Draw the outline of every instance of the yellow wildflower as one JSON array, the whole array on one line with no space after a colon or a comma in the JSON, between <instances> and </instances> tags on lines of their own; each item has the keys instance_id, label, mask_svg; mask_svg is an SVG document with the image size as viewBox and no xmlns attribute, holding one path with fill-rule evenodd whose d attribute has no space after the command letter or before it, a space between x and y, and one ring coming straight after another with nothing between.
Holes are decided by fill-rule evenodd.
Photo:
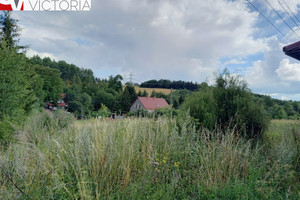
<instances>
[{"instance_id":1,"label":"yellow wildflower","mask_svg":"<svg viewBox=\"0 0 300 200\"><path fill-rule=\"evenodd\" d=\"M175 167L179 167L180 163L181 162L175 162L174 165Z\"/></svg>"}]
</instances>

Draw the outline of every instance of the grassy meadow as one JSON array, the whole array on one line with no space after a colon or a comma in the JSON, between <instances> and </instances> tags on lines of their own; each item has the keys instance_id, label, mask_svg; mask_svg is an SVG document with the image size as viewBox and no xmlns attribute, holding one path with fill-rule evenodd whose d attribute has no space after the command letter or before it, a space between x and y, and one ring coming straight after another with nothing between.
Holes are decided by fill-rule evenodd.
<instances>
[{"instance_id":1,"label":"grassy meadow","mask_svg":"<svg viewBox=\"0 0 300 200\"><path fill-rule=\"evenodd\" d=\"M246 140L239 136L236 132L229 130L225 134L217 130L211 132L204 130L196 130L192 120L186 115L172 121L165 118L128 118L121 120L97 119L76 121L69 116L59 112L54 120L47 112L36 112L24 125L16 137L17 141L6 148L2 148L0 152L0 199L300 199L300 183L299 178L300 166L299 162L300 140L300 121L272 121L269 130L260 141Z\"/></svg>"}]
</instances>

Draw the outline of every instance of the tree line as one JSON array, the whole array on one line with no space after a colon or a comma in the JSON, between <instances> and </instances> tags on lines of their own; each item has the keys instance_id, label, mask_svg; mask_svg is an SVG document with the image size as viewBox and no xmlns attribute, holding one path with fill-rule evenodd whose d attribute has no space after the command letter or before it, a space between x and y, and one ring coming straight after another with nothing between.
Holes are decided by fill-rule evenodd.
<instances>
[{"instance_id":1,"label":"tree line","mask_svg":"<svg viewBox=\"0 0 300 200\"><path fill-rule=\"evenodd\" d=\"M21 124L33 108L44 108L45 104L51 102L55 104L61 99L61 94L65 92L68 105L68 111L73 113L77 118L84 118L108 115L112 112L122 114L127 113L138 96L148 96L146 91L137 94L132 84L122 85L123 78L121 75L111 76L107 79L102 79L95 77L92 70L80 68L73 64L69 64L64 61L56 61L49 58L42 58L38 56L27 58L25 54L26 47L18 45L19 28L16 20L12 19L9 12L4 12L0 18L0 83L0 141L7 141L15 127ZM284 101L273 99L269 96L255 95L247 88L246 83L241 82L237 79L232 79L227 72L217 77L215 85L209 87L207 83L198 84L190 82L162 80L153 80L142 83L141 87L160 88L171 88L176 89L173 93L168 95L153 91L149 96L165 98L170 105L172 97L173 107L178 109L189 110L191 115L206 127L211 128L215 125L226 126L239 122L243 124L238 127L247 130L251 127L260 131L264 125L262 115L270 119L300 119L300 102ZM252 119L253 124L249 123L246 119Z\"/></svg>"},{"instance_id":2,"label":"tree line","mask_svg":"<svg viewBox=\"0 0 300 200\"><path fill-rule=\"evenodd\" d=\"M186 89L191 91L195 91L198 90L199 85L197 83L182 81L181 80L177 81L171 81L166 79L162 79L160 80L151 80L144 82L140 84L140 87L145 88L155 88L178 89Z\"/></svg>"}]
</instances>

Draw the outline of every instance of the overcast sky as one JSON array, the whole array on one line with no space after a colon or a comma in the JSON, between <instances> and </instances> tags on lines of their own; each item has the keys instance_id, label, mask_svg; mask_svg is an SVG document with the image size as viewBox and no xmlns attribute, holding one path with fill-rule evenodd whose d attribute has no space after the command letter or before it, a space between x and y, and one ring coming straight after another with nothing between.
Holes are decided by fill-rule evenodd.
<instances>
[{"instance_id":1,"label":"overcast sky","mask_svg":"<svg viewBox=\"0 0 300 200\"><path fill-rule=\"evenodd\" d=\"M299 40L300 33L299 29L277 1L280 1L287 11L292 10L291 16L295 15L300 19L299 9L300 0L272 0L268 0L275 10L280 14L299 36L292 31L263 0L250 0L281 32L277 30L270 24L245 0L92 0L92 11L88 12L15 12L14 16L19 20L19 24L23 29L21 37L21 44L29 44L30 48L28 52L29 56L38 54L43 57L48 56L56 60L64 60L80 67L92 69L96 77L106 78L110 75L121 74L126 80L130 73L134 73L134 81L139 83L151 79L163 79L193 81L199 83L213 80L215 72L222 71L226 66L231 73L240 74L248 83L250 89L255 93L268 94L275 98L282 99L300 100L300 62L285 55L282 51L282 47ZM300 26L300 21L295 20Z\"/></svg>"}]
</instances>

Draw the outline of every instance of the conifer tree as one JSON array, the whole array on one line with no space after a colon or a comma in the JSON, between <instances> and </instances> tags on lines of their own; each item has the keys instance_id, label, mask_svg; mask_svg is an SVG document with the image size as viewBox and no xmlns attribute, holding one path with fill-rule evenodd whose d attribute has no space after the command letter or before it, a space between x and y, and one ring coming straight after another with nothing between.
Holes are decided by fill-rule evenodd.
<instances>
[{"instance_id":1,"label":"conifer tree","mask_svg":"<svg viewBox=\"0 0 300 200\"><path fill-rule=\"evenodd\" d=\"M25 49L27 47L25 46L20 46L18 45L21 28L17 25L18 20L15 19L11 17L11 11L3 11L3 12L0 16L0 36L1 40L0 43L1 47L4 43L9 49L14 49L17 51L21 49ZM5 44L4 42L5 40Z\"/></svg>"}]
</instances>

